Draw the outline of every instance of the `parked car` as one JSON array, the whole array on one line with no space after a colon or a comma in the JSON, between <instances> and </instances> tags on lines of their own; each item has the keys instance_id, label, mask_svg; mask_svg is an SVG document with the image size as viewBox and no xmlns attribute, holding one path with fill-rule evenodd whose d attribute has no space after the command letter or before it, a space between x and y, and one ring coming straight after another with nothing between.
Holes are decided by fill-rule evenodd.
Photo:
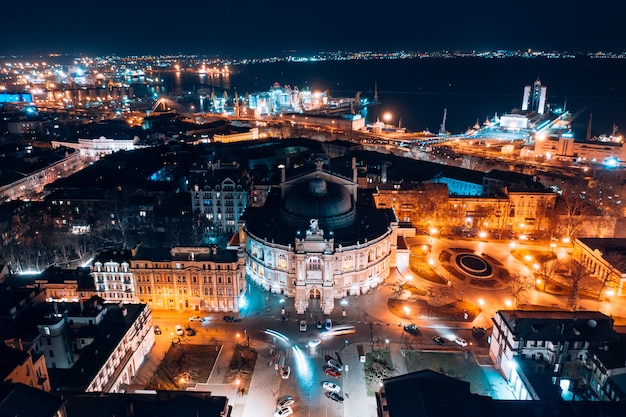
<instances>
[{"instance_id":1,"label":"parked car","mask_svg":"<svg viewBox=\"0 0 626 417\"><path fill-rule=\"evenodd\" d=\"M454 339L455 343L459 345L459 346L466 347L468 344L466 340L462 338L458 337Z\"/></svg>"},{"instance_id":2,"label":"parked car","mask_svg":"<svg viewBox=\"0 0 626 417\"><path fill-rule=\"evenodd\" d=\"M322 321L318 320L316 324L316 328L318 329L322 329L323 328L323 324Z\"/></svg>"},{"instance_id":3,"label":"parked car","mask_svg":"<svg viewBox=\"0 0 626 417\"><path fill-rule=\"evenodd\" d=\"M285 368L284 366L280 368L281 379L287 379L289 378L291 369L290 366L286 366Z\"/></svg>"},{"instance_id":4,"label":"parked car","mask_svg":"<svg viewBox=\"0 0 626 417\"><path fill-rule=\"evenodd\" d=\"M287 406L286 406L276 410L274 413L274 417L285 417L293 415L293 411L291 407Z\"/></svg>"},{"instance_id":5,"label":"parked car","mask_svg":"<svg viewBox=\"0 0 626 417\"><path fill-rule=\"evenodd\" d=\"M157 325L154 325L154 332L157 336L158 335L162 334L161 328Z\"/></svg>"},{"instance_id":6,"label":"parked car","mask_svg":"<svg viewBox=\"0 0 626 417\"><path fill-rule=\"evenodd\" d=\"M279 398L279 399L277 403L277 409L279 409L292 406L295 402L292 396L286 396Z\"/></svg>"},{"instance_id":7,"label":"parked car","mask_svg":"<svg viewBox=\"0 0 626 417\"><path fill-rule=\"evenodd\" d=\"M341 376L341 372L336 369L332 367L328 367L324 369L325 374L336 378L340 378Z\"/></svg>"},{"instance_id":8,"label":"parked car","mask_svg":"<svg viewBox=\"0 0 626 417\"><path fill-rule=\"evenodd\" d=\"M328 319L326 319L324 326L326 330L328 330L332 328L332 321L329 317Z\"/></svg>"},{"instance_id":9,"label":"parked car","mask_svg":"<svg viewBox=\"0 0 626 417\"><path fill-rule=\"evenodd\" d=\"M482 338L486 333L486 329L482 327L473 327L472 330L472 336L476 339L478 340Z\"/></svg>"},{"instance_id":10,"label":"parked car","mask_svg":"<svg viewBox=\"0 0 626 417\"><path fill-rule=\"evenodd\" d=\"M299 329L302 333L303 332L307 330L307 324L306 320L301 320L299 324Z\"/></svg>"},{"instance_id":11,"label":"parked car","mask_svg":"<svg viewBox=\"0 0 626 417\"><path fill-rule=\"evenodd\" d=\"M184 336L184 331L181 325L176 325L175 328L175 334L179 336Z\"/></svg>"},{"instance_id":12,"label":"parked car","mask_svg":"<svg viewBox=\"0 0 626 417\"><path fill-rule=\"evenodd\" d=\"M195 316L190 316L189 319L190 322L202 322L203 319L199 316L197 315L193 315Z\"/></svg>"},{"instance_id":13,"label":"parked car","mask_svg":"<svg viewBox=\"0 0 626 417\"><path fill-rule=\"evenodd\" d=\"M339 403L341 403L345 400L344 399L341 395L336 392L326 392L326 396L331 399Z\"/></svg>"},{"instance_id":14,"label":"parked car","mask_svg":"<svg viewBox=\"0 0 626 417\"><path fill-rule=\"evenodd\" d=\"M328 366L333 368L340 372L343 370L343 366L335 359L334 358L330 358L327 360L327 364Z\"/></svg>"},{"instance_id":15,"label":"parked car","mask_svg":"<svg viewBox=\"0 0 626 417\"><path fill-rule=\"evenodd\" d=\"M436 335L432 337L432 340L439 345L443 346L444 345L446 344L445 338L444 340L441 336L439 336Z\"/></svg>"},{"instance_id":16,"label":"parked car","mask_svg":"<svg viewBox=\"0 0 626 417\"><path fill-rule=\"evenodd\" d=\"M324 381L322 385L324 391L333 392L340 392L341 388L341 387L334 383L329 381Z\"/></svg>"},{"instance_id":17,"label":"parked car","mask_svg":"<svg viewBox=\"0 0 626 417\"><path fill-rule=\"evenodd\" d=\"M194 336L196 335L196 331L192 328L191 327L187 327L185 330L187 336Z\"/></svg>"},{"instance_id":18,"label":"parked car","mask_svg":"<svg viewBox=\"0 0 626 417\"><path fill-rule=\"evenodd\" d=\"M403 327L404 331L412 335L416 336L420 336L421 334L420 330L418 328L415 324L410 324Z\"/></svg>"}]
</instances>

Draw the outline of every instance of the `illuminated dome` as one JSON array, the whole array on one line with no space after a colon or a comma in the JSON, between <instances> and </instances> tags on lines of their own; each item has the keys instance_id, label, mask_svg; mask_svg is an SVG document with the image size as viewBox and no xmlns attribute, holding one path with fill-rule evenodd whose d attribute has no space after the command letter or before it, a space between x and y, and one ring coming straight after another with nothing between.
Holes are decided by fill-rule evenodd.
<instances>
[{"instance_id":1,"label":"illuminated dome","mask_svg":"<svg viewBox=\"0 0 626 417\"><path fill-rule=\"evenodd\" d=\"M351 194L346 188L338 184L326 181L318 176L308 181L304 181L293 186L284 197L281 209L281 221L288 226L304 229L308 228L311 219L317 219L321 229L328 231L350 226L354 223L356 216L355 205Z\"/></svg>"}]
</instances>

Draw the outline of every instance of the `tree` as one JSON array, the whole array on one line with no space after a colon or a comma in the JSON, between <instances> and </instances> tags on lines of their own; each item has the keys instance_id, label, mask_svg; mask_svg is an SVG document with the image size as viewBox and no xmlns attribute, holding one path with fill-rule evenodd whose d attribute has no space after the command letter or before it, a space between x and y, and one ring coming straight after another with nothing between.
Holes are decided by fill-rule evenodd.
<instances>
[{"instance_id":1,"label":"tree","mask_svg":"<svg viewBox=\"0 0 626 417\"><path fill-rule=\"evenodd\" d=\"M560 261L556 259L545 259L540 260L540 262L536 270L535 275L542 281L543 285L543 291L545 292L548 284L553 280L557 272L562 266Z\"/></svg>"},{"instance_id":2,"label":"tree","mask_svg":"<svg viewBox=\"0 0 626 417\"><path fill-rule=\"evenodd\" d=\"M591 208L591 203L587 198L587 191L584 185L578 184L572 188L568 193L564 192L562 196L557 200L558 209L561 216L561 228L566 236L571 237L577 233L583 225L582 219L586 215L590 214Z\"/></svg>"},{"instance_id":3,"label":"tree","mask_svg":"<svg viewBox=\"0 0 626 417\"><path fill-rule=\"evenodd\" d=\"M534 280L532 276L526 275L520 273L516 273L511 276L510 286L509 284L509 290L514 300L515 308L518 304L526 302L535 286Z\"/></svg>"},{"instance_id":4,"label":"tree","mask_svg":"<svg viewBox=\"0 0 626 417\"><path fill-rule=\"evenodd\" d=\"M369 391L378 392L382 385L384 380L390 378L396 373L396 369L387 362L385 356L381 356L380 351L376 356L372 351L372 361L370 365L366 366L365 373L366 384Z\"/></svg>"},{"instance_id":5,"label":"tree","mask_svg":"<svg viewBox=\"0 0 626 417\"><path fill-rule=\"evenodd\" d=\"M612 288L617 286L622 272L620 271L626 271L626 257L622 253L613 251L614 252L609 252L603 256L604 260L609 264L609 271L606 271L601 278L600 283L600 287L598 293L598 299L599 301L605 288Z\"/></svg>"},{"instance_id":6,"label":"tree","mask_svg":"<svg viewBox=\"0 0 626 417\"><path fill-rule=\"evenodd\" d=\"M584 265L577 261L572 259L566 265L568 272L567 274L563 275L565 282L569 287L567 298L567 307L574 312L578 307L578 303L580 296L580 292L584 290L588 290L592 287L593 279Z\"/></svg>"},{"instance_id":7,"label":"tree","mask_svg":"<svg viewBox=\"0 0 626 417\"><path fill-rule=\"evenodd\" d=\"M496 204L490 217L492 219L492 225L490 225L495 231L497 239L501 239L502 237L503 231L507 229L508 224L510 216L510 201L507 199L500 199Z\"/></svg>"}]
</instances>

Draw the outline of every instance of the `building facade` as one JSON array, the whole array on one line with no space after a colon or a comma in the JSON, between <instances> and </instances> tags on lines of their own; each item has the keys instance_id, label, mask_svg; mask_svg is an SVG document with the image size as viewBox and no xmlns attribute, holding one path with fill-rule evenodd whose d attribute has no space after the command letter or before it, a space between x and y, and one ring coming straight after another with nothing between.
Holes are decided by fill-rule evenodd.
<instances>
[{"instance_id":1,"label":"building facade","mask_svg":"<svg viewBox=\"0 0 626 417\"><path fill-rule=\"evenodd\" d=\"M398 222L392 210L357 205L358 188L355 181L337 176L322 170L322 166L319 162L315 170L282 182L279 189L270 196L263 207L251 207L240 221L239 238L241 247L246 256L246 273L250 279L268 291L285 295L294 299L295 310L300 315L307 311L320 311L328 315L335 307L335 300L346 296L367 293L385 281L395 263L398 229Z\"/></svg>"},{"instance_id":2,"label":"building facade","mask_svg":"<svg viewBox=\"0 0 626 417\"><path fill-rule=\"evenodd\" d=\"M130 269L131 250L113 250L99 253L93 260L91 272L94 282L97 295L108 302L115 302L134 303L138 302L136 295L135 283L132 271Z\"/></svg>"},{"instance_id":3,"label":"building facade","mask_svg":"<svg viewBox=\"0 0 626 417\"><path fill-rule=\"evenodd\" d=\"M136 299L155 310L239 312L239 297L245 293L246 284L243 253L236 250L226 250L215 247L175 247L170 249L156 248L145 248L141 246L132 250L130 266L136 288Z\"/></svg>"},{"instance_id":4,"label":"building facade","mask_svg":"<svg viewBox=\"0 0 626 417\"><path fill-rule=\"evenodd\" d=\"M247 171L237 163L223 163L219 160L215 162L209 162L201 164L191 170L187 180L191 198L192 211L196 217L198 224L202 225L210 234L224 234L236 232L239 220L249 203L250 188L252 183Z\"/></svg>"},{"instance_id":5,"label":"building facade","mask_svg":"<svg viewBox=\"0 0 626 417\"><path fill-rule=\"evenodd\" d=\"M617 335L613 329L613 319L599 312L591 312L502 310L497 312L493 320L494 324L489 350L489 354L494 363L511 387L516 398L520 400L539 399L539 394L535 391L530 374L541 374L563 390L564 394L576 390L589 383L589 349L617 340Z\"/></svg>"},{"instance_id":6,"label":"building facade","mask_svg":"<svg viewBox=\"0 0 626 417\"><path fill-rule=\"evenodd\" d=\"M35 352L44 356L49 369L65 369L62 373L56 372L51 376L53 389L86 392L124 392L136 374L155 342L150 309L144 304L117 304L105 303L98 297L76 303L47 303L36 308L40 315L37 322L39 337Z\"/></svg>"},{"instance_id":7,"label":"building facade","mask_svg":"<svg viewBox=\"0 0 626 417\"><path fill-rule=\"evenodd\" d=\"M622 238L580 238L574 240L572 257L583 265L591 275L602 283L602 290L605 292L599 297L609 297L615 295L621 296L626 295L626 239Z\"/></svg>"}]
</instances>

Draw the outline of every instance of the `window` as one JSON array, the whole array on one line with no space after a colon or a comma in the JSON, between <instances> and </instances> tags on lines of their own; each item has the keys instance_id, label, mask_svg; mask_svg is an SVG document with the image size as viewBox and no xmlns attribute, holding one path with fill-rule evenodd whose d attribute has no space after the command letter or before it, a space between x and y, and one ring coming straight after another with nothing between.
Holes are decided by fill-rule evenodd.
<instances>
[{"instance_id":1,"label":"window","mask_svg":"<svg viewBox=\"0 0 626 417\"><path fill-rule=\"evenodd\" d=\"M347 270L352 269L352 265L353 265L351 257L346 257L348 258L345 258L343 263L344 269L345 270Z\"/></svg>"}]
</instances>

